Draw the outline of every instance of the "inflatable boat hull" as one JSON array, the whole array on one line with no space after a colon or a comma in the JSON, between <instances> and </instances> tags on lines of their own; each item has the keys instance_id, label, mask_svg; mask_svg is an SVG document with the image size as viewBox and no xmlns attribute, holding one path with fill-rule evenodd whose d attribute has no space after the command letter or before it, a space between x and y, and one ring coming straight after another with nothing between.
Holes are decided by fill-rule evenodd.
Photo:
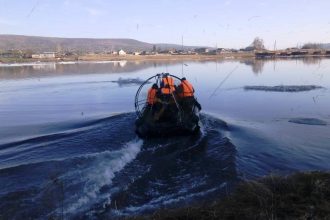
<instances>
[{"instance_id":1,"label":"inflatable boat hull","mask_svg":"<svg viewBox=\"0 0 330 220\"><path fill-rule=\"evenodd\" d=\"M175 136L182 135L191 135L198 134L200 130L200 128L198 120L197 120L190 122L181 123L165 122L151 122L141 121L141 119L137 119L136 122L136 129L135 131L137 135L141 138L160 137Z\"/></svg>"}]
</instances>

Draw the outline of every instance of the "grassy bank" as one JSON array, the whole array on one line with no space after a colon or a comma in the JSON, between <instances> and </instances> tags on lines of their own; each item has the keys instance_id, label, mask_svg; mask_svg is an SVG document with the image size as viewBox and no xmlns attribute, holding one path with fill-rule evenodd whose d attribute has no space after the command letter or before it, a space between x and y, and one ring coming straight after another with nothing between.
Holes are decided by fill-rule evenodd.
<instances>
[{"instance_id":1,"label":"grassy bank","mask_svg":"<svg viewBox=\"0 0 330 220\"><path fill-rule=\"evenodd\" d=\"M72 61L119 61L123 60L130 61L136 61L169 60L183 60L187 61L192 60L205 60L230 59L255 58L253 53L234 53L236 54L218 55L171 55L167 54L153 55L125 55L123 56L107 54L91 54L76 56L69 56L61 58L45 59L23 58L0 58L0 63L15 63L36 62L49 62Z\"/></svg>"},{"instance_id":2,"label":"grassy bank","mask_svg":"<svg viewBox=\"0 0 330 220\"><path fill-rule=\"evenodd\" d=\"M255 60L256 58L254 53L225 53L227 54L209 55L196 54L192 55L174 55L168 54L146 55L127 55L119 56L121 55L101 54L88 54L84 55L68 56L56 58L41 59L29 58L0 58L0 63L10 64L15 63L22 63L45 62L59 62L68 61L66 62L75 61L85 61L89 62L100 61L197 61L234 60ZM263 58L267 60L272 59L311 59L315 58L318 59L328 57L323 55L321 56L307 55L302 56L294 56L267 58Z\"/></svg>"},{"instance_id":3,"label":"grassy bank","mask_svg":"<svg viewBox=\"0 0 330 220\"><path fill-rule=\"evenodd\" d=\"M178 219L182 220L219 219L330 219L330 172L312 172L310 173L299 173L284 177L271 175L255 181L248 181L240 183L234 192L226 198L217 200L212 203L193 207L187 207L178 209L164 210L159 210L150 215L129 217L130 220L155 219L163 219L170 220Z\"/></svg>"}]
</instances>

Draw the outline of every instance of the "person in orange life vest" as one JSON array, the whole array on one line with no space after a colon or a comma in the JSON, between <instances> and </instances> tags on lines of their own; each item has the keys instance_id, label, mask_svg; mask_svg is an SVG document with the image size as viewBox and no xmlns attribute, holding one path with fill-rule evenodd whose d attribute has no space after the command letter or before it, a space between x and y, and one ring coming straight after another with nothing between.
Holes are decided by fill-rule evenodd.
<instances>
[{"instance_id":1,"label":"person in orange life vest","mask_svg":"<svg viewBox=\"0 0 330 220\"><path fill-rule=\"evenodd\" d=\"M151 88L148 91L146 102L146 105L145 105L142 118L143 118L143 120L150 116L152 116L161 108L161 104L159 98L159 89L157 85L158 84L153 84Z\"/></svg>"},{"instance_id":2,"label":"person in orange life vest","mask_svg":"<svg viewBox=\"0 0 330 220\"><path fill-rule=\"evenodd\" d=\"M194 93L195 91L191 83L187 80L186 79L184 76L181 80L180 86L179 84L177 91L178 89L177 93L180 98L189 97L194 97Z\"/></svg>"},{"instance_id":3,"label":"person in orange life vest","mask_svg":"<svg viewBox=\"0 0 330 220\"><path fill-rule=\"evenodd\" d=\"M177 89L177 94L180 99L181 99L181 103L184 108L189 108L193 106L194 105L196 105L199 110L201 110L201 106L195 98L194 95L195 90L194 89L191 83L184 77L181 80L181 82Z\"/></svg>"},{"instance_id":4,"label":"person in orange life vest","mask_svg":"<svg viewBox=\"0 0 330 220\"><path fill-rule=\"evenodd\" d=\"M148 90L147 101L147 106L151 106L155 104L157 101L157 94L159 89L158 88L157 84L153 84L151 88Z\"/></svg>"},{"instance_id":5,"label":"person in orange life vest","mask_svg":"<svg viewBox=\"0 0 330 220\"><path fill-rule=\"evenodd\" d=\"M160 100L162 104L162 108L155 114L155 118L161 120L171 120L176 114L178 109L176 105L176 103L174 99L175 94L175 90L176 90L173 77L172 77L168 74L164 74L162 77L160 84Z\"/></svg>"},{"instance_id":6,"label":"person in orange life vest","mask_svg":"<svg viewBox=\"0 0 330 220\"><path fill-rule=\"evenodd\" d=\"M162 77L161 86L161 94L165 96L169 96L172 95L172 94L175 90L174 79L170 76L166 75Z\"/></svg>"}]
</instances>

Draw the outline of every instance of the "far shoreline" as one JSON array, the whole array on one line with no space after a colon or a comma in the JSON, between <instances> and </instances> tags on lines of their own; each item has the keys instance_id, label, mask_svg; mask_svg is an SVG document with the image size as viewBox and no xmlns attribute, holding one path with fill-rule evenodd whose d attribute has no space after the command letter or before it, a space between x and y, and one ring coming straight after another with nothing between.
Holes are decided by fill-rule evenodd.
<instances>
[{"instance_id":1,"label":"far shoreline","mask_svg":"<svg viewBox=\"0 0 330 220\"><path fill-rule=\"evenodd\" d=\"M109 62L114 61L198 61L231 60L249 60L253 59L262 60L292 59L309 58L315 58L319 59L324 58L329 58L329 56L323 55L313 55L291 56L286 56L270 57L260 58L256 57L254 53L225 53L227 54L209 55L202 55L198 54L188 55L172 55L168 54L146 55L118 55L96 54L76 56L72 56L57 58L46 59L26 58L0 58L0 64L6 64L10 65L13 64L36 63L50 63L73 62L101 62L105 61Z\"/></svg>"}]
</instances>

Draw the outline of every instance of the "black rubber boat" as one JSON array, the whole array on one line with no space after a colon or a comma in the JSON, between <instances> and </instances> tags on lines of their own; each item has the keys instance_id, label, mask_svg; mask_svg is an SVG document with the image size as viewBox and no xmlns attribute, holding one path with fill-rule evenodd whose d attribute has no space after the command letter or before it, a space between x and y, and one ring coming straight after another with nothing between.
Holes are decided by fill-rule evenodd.
<instances>
[{"instance_id":1,"label":"black rubber boat","mask_svg":"<svg viewBox=\"0 0 330 220\"><path fill-rule=\"evenodd\" d=\"M178 135L191 135L198 134L200 130L199 112L201 108L195 97L191 97L189 101L184 100L177 95L175 91L170 94L169 98L163 100L161 93L158 93L159 103L151 106L147 104L147 93L151 83L156 85L161 89L161 80L165 77L172 77L174 80L175 87L177 87L181 81L181 79L168 73L161 73L153 76L148 79L141 85L137 91L135 99L135 108L137 116L135 123L136 128L135 130L137 135L142 138L175 136Z\"/></svg>"}]
</instances>

